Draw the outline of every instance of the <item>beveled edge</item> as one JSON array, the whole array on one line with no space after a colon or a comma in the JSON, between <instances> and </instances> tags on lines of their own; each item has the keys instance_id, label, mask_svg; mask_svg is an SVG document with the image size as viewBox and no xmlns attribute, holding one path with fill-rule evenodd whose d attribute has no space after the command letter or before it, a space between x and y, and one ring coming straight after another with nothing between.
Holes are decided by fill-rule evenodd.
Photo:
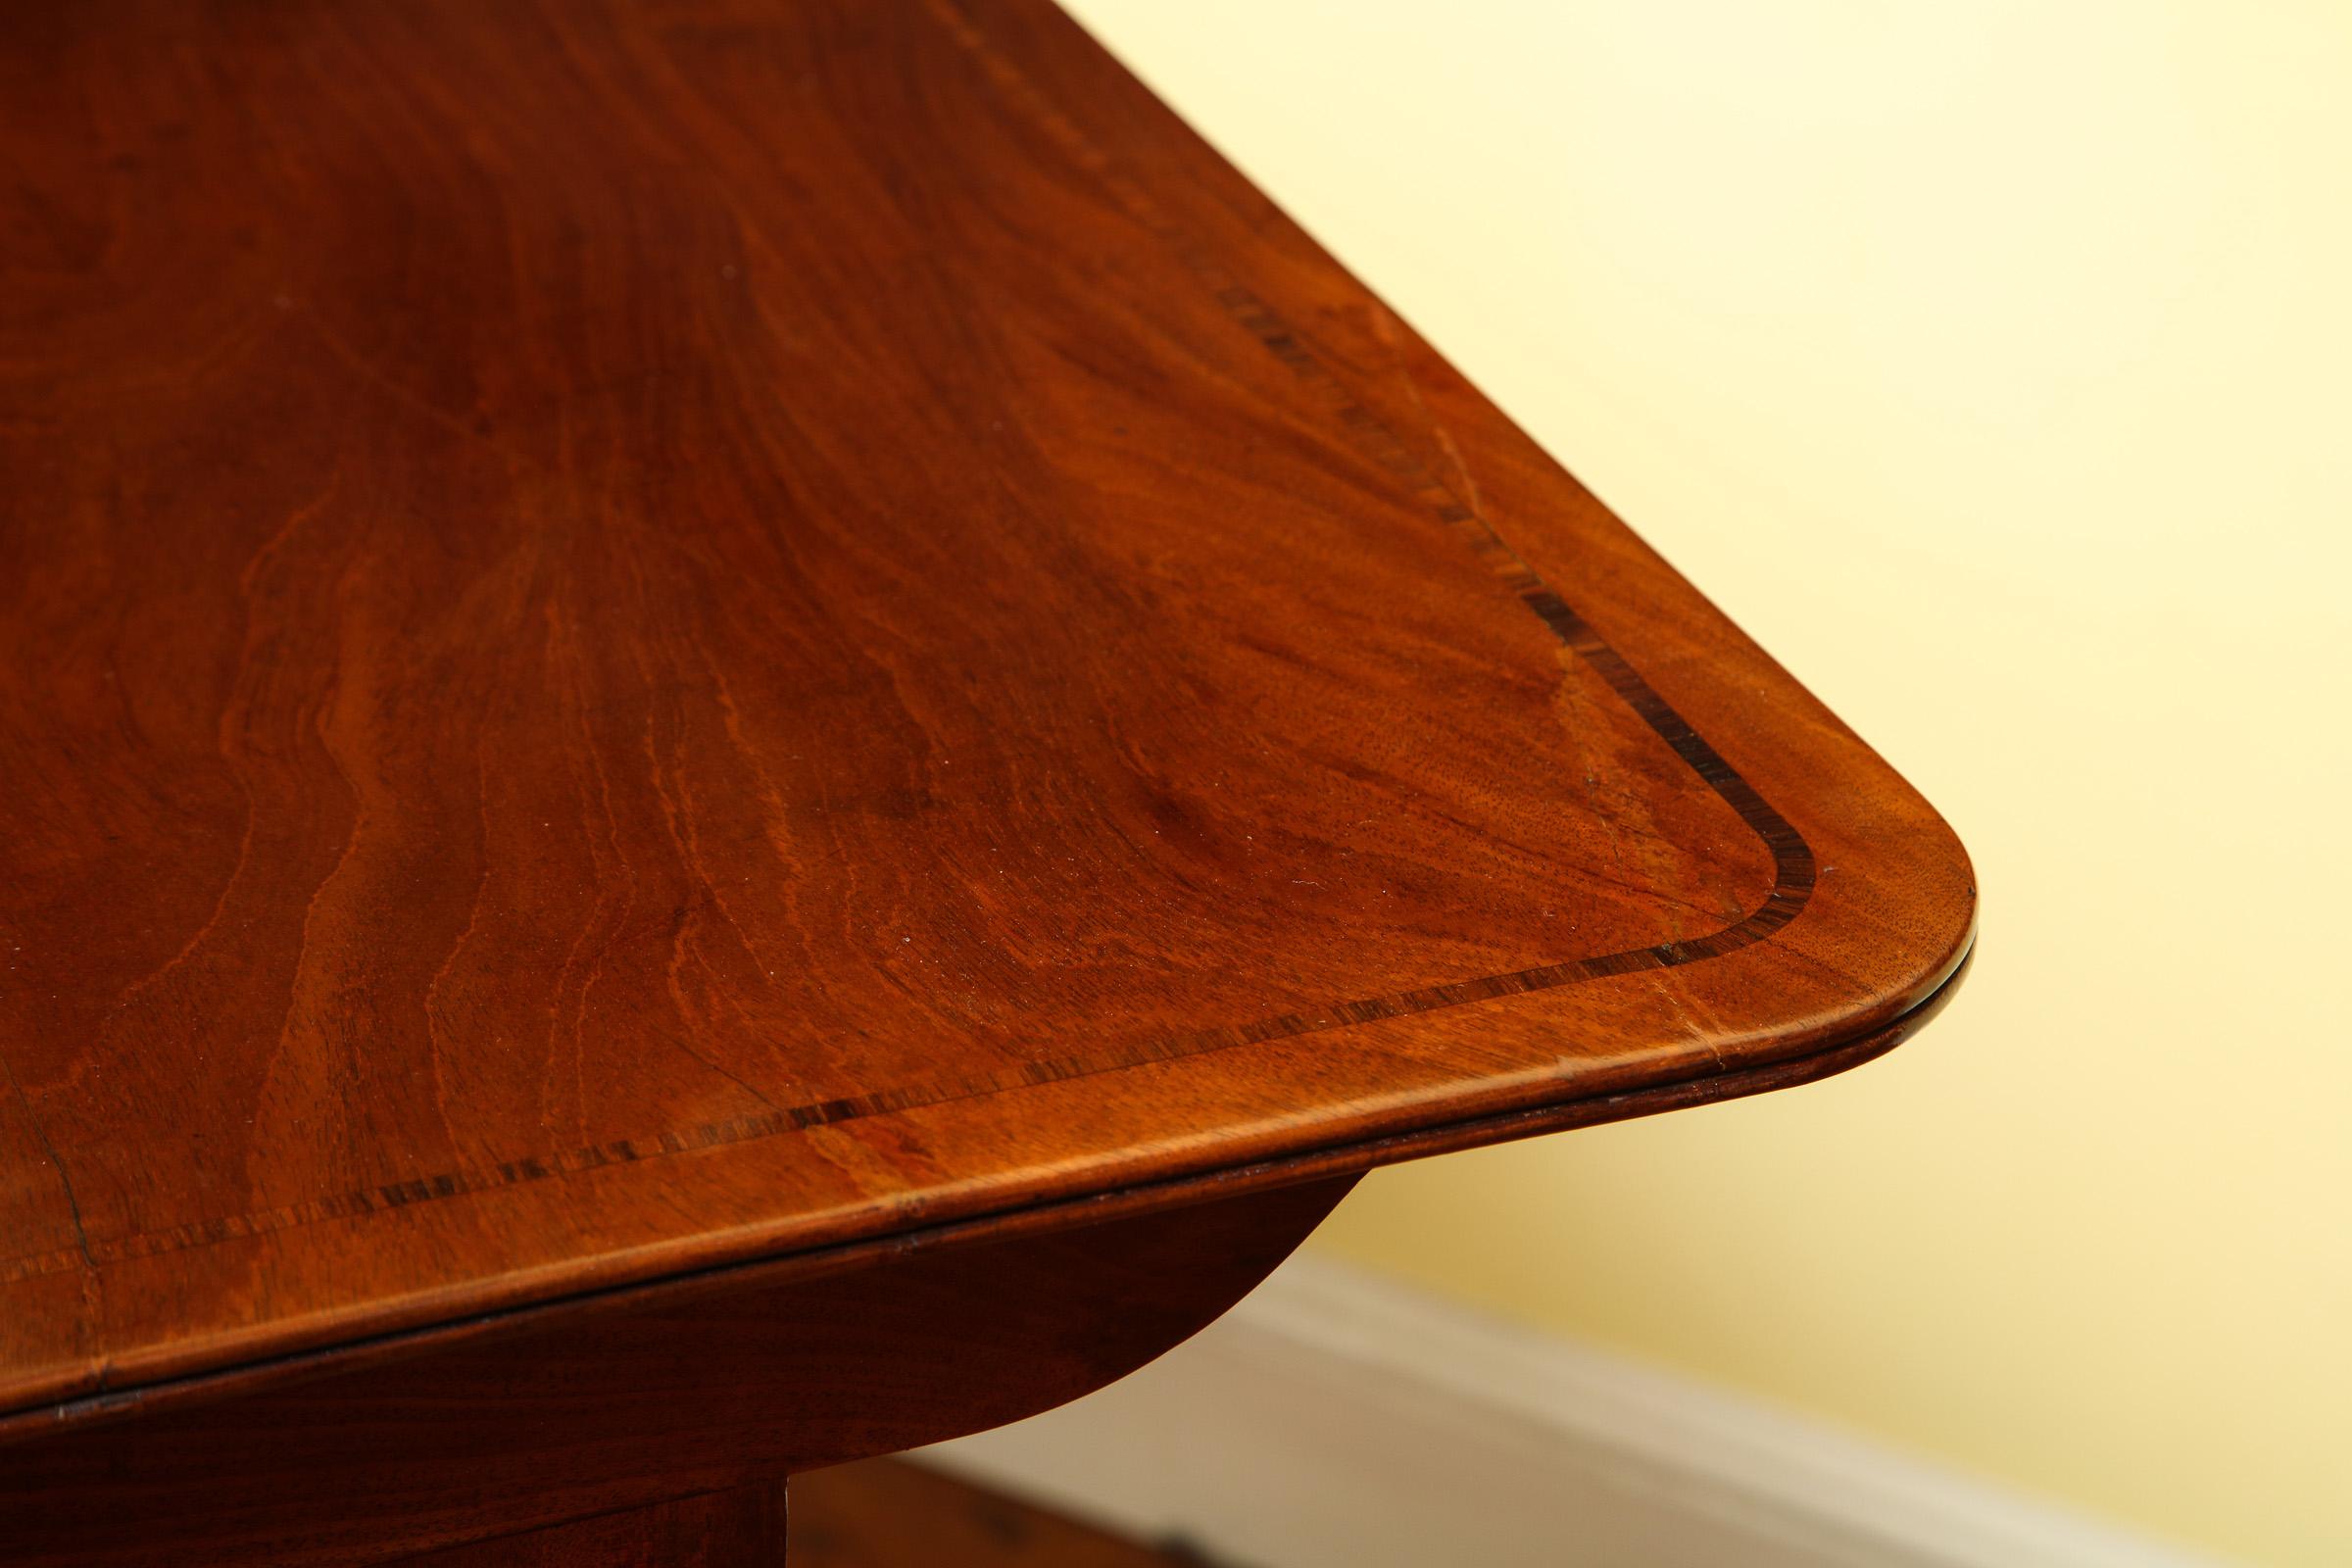
<instances>
[{"instance_id":1,"label":"beveled edge","mask_svg":"<svg viewBox=\"0 0 2352 1568\"><path fill-rule=\"evenodd\" d=\"M687 1271L181 1376L0 1412L0 1446L65 1430L245 1395L280 1385L407 1358L485 1337L522 1334L581 1312L623 1310L653 1302L813 1279L896 1261L914 1253L1009 1240L1369 1170L1448 1152L1743 1098L1819 1081L1878 1058L1911 1037L1948 1006L1974 962L1976 930L1972 921L1968 939L1917 1003L1890 1020L1805 1053L1772 1062L1604 1095L1574 1098L1300 1152L1248 1164L996 1211L869 1239Z\"/></svg>"}]
</instances>

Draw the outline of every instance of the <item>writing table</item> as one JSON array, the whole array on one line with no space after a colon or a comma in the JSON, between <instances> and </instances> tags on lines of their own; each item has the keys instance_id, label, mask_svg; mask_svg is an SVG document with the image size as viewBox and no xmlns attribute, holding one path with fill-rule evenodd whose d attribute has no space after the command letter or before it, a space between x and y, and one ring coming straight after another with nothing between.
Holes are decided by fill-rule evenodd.
<instances>
[{"instance_id":1,"label":"writing table","mask_svg":"<svg viewBox=\"0 0 2352 1568\"><path fill-rule=\"evenodd\" d=\"M773 1561L786 1474L1009 1421L1113 1379L1209 1321L1286 1255L1362 1170L1390 1160L1803 1083L1886 1051L1946 996L1973 933L1972 872L1920 796L1257 192L1044 0L410 0L402 5L87 0L0 14L0 1554L34 1563Z\"/></svg>"}]
</instances>

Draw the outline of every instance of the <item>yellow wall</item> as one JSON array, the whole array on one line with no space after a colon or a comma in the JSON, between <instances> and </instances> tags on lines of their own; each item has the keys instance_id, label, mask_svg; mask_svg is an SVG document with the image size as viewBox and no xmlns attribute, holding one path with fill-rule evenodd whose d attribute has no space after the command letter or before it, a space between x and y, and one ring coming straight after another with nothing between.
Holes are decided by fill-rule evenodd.
<instances>
[{"instance_id":1,"label":"yellow wall","mask_svg":"<svg viewBox=\"0 0 2352 1568\"><path fill-rule=\"evenodd\" d=\"M1092 26L1928 792L1969 841L1984 886L1984 949L1964 996L1923 1040L1856 1075L1777 1098L1431 1162L1375 1178L1334 1221L1322 1246L1478 1300L1739 1387L2222 1556L2277 1564L2352 1563L2352 1043L2341 1020L2352 911L2352 4L2280 0L1075 0Z\"/></svg>"}]
</instances>

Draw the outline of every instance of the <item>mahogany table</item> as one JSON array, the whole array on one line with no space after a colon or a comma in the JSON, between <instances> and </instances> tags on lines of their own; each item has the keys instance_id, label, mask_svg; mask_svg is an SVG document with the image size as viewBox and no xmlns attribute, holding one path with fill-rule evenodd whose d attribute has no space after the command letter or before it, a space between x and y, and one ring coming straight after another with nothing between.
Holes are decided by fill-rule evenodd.
<instances>
[{"instance_id":1,"label":"mahogany table","mask_svg":"<svg viewBox=\"0 0 2352 1568\"><path fill-rule=\"evenodd\" d=\"M0 1556L32 1563L750 1563L777 1558L785 1475L1003 1423L1101 1386L1185 1338L1249 1290L1374 1164L1806 1082L1887 1050L1945 996L1973 935L1973 877L1955 838L1910 787L1045 0L85 0L0 13Z\"/></svg>"}]
</instances>

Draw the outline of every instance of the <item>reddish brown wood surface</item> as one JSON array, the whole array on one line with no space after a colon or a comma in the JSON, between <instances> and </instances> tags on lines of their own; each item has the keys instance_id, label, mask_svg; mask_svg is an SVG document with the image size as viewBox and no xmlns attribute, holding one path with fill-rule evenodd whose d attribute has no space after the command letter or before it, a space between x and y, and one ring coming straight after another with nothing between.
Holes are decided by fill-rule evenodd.
<instances>
[{"instance_id":1,"label":"reddish brown wood surface","mask_svg":"<svg viewBox=\"0 0 2352 1568\"><path fill-rule=\"evenodd\" d=\"M792 1568L1206 1568L1201 1556L1182 1549L1154 1549L1007 1495L975 1487L912 1462L885 1459L820 1471L792 1483Z\"/></svg>"},{"instance_id":2,"label":"reddish brown wood surface","mask_svg":"<svg viewBox=\"0 0 2352 1568\"><path fill-rule=\"evenodd\" d=\"M974 1224L924 1232L887 1246L833 1250L401 1337L357 1350L119 1396L45 1433L19 1423L0 1430L0 1562L64 1565L374 1563L615 1513L654 1509L634 1530L670 1529L664 1503L953 1438L1030 1415L1112 1382L1203 1327L1285 1258L1354 1183L1348 1177L1103 1218L1099 1207L1072 1210L1021 1237Z\"/></svg>"},{"instance_id":3,"label":"reddish brown wood surface","mask_svg":"<svg viewBox=\"0 0 2352 1568\"><path fill-rule=\"evenodd\" d=\"M1196 1177L1645 1092L1687 1103L1850 1047L1917 1005L1959 961L1974 920L1966 858L1920 797L1067 22L1038 0L426 0L396 6L93 0L0 13L0 1411L88 1398L629 1283Z\"/></svg>"},{"instance_id":4,"label":"reddish brown wood surface","mask_svg":"<svg viewBox=\"0 0 2352 1568\"><path fill-rule=\"evenodd\" d=\"M408 1558L417 1568L777 1568L784 1562L787 1539L785 1483L777 1482L694 1496ZM802 1568L803 1554L795 1553L794 1568Z\"/></svg>"}]
</instances>

